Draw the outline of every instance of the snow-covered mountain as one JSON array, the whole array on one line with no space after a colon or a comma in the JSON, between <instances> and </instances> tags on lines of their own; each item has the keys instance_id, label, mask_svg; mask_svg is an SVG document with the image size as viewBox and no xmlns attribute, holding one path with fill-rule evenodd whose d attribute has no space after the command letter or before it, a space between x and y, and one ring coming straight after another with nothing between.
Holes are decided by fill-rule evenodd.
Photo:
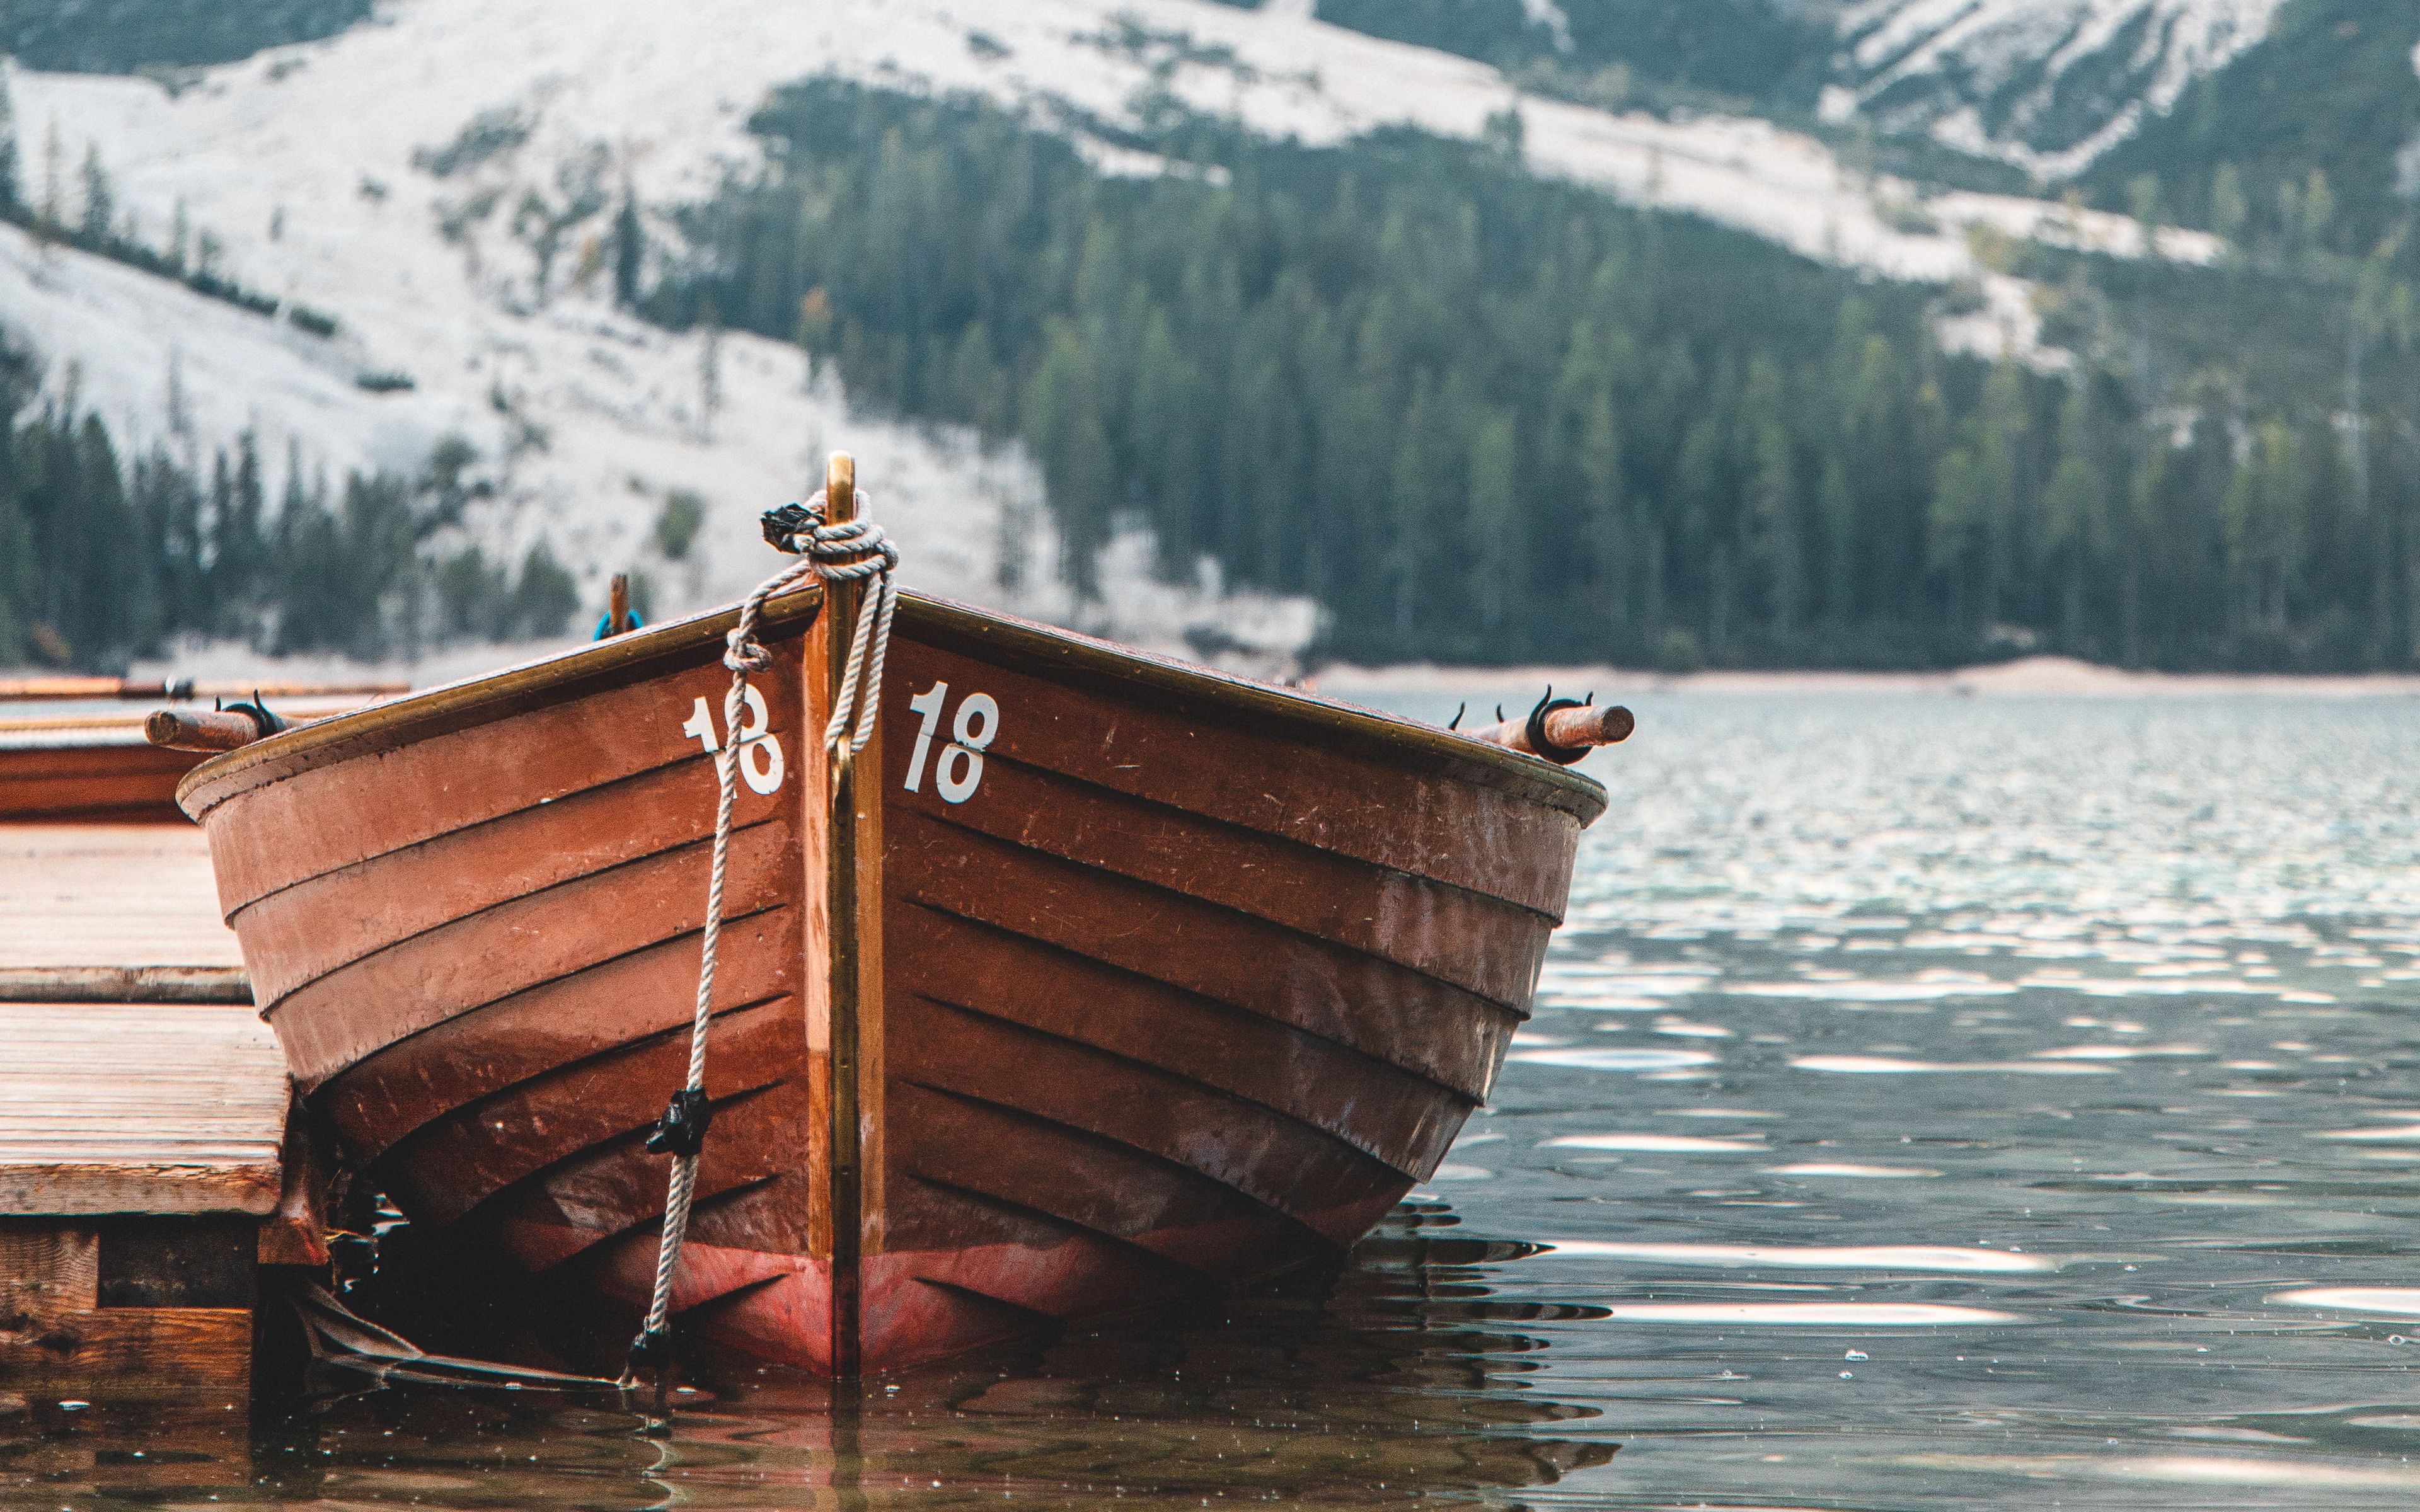
<instances>
[{"instance_id":1,"label":"snow-covered mountain","mask_svg":"<svg viewBox=\"0 0 2420 1512\"><path fill-rule=\"evenodd\" d=\"M49 360L49 384L101 414L131 449L161 444L201 458L250 432L273 470L414 469L449 434L476 445L498 490L473 528L508 555L541 536L589 579L647 560L649 526L673 491L702 494L710 507L702 557L655 567L663 610L737 595L765 569L752 517L807 486L822 448L850 446L918 584L1165 645L1215 626L1219 640L1283 652L1312 633L1311 606L1155 581L1135 541L1132 572L1104 572L1111 602L1079 607L1047 569L1056 557L1034 469L1015 448L988 455L963 431L869 420L830 378L810 384L798 349L746 334L671 334L613 308L601 254L622 185L634 189L659 251L678 243L670 211L756 162L747 116L771 87L824 71L916 91L975 90L1023 109L1119 120L1159 90L1265 132L1327 143L1395 122L1469 138L1516 97L1494 67L1319 23L1307 3L1249 9L1195 0L1044 0L966 8L952 0L831 0L808 8L737 0L381 0L368 23L221 67L134 77L14 72L12 94L28 197L75 205L74 166L90 155L113 180L118 216L153 246L181 224L223 249L221 268L240 285L335 317L333 337L204 299L179 285L0 229L0 322ZM2036 316L2024 285L1978 264L1970 224L2131 255L2140 239L2125 218L2012 195L1936 195L1850 170L1820 141L1748 116L1660 117L1533 97L1520 100L1528 163L1641 204L1704 215L1815 256L1900 279L1977 281L1983 301L1941 329L1953 346L2032 353ZM1973 71L2002 34L1976 18L2027 9L2193 15L2211 57L2222 9L2251 30L2256 0L1867 0L1839 17L1876 81ZM2163 252L2195 261L2215 255L2209 237L2170 231ZM1093 145L1104 171L1153 171L1134 154Z\"/></svg>"},{"instance_id":2,"label":"snow-covered mountain","mask_svg":"<svg viewBox=\"0 0 2420 1512\"><path fill-rule=\"evenodd\" d=\"M1316 9L1341 23L1481 58L1521 71L1549 64L1583 94L1629 93L1676 105L1717 100L1792 116L1811 103L1836 123L1861 116L1884 136L1920 134L2056 183L2082 171L2109 147L2171 109L2189 86L2269 37L2284 0L1525 0L1521 6L1395 6L1388 0L1327 0ZM2393 31L2397 7L2380 5L2376 20Z\"/></svg>"},{"instance_id":3,"label":"snow-covered mountain","mask_svg":"<svg viewBox=\"0 0 2420 1512\"><path fill-rule=\"evenodd\" d=\"M1835 68L1844 82L1826 97L1832 114L1862 113L1885 131L1921 130L1963 151L2006 160L2053 182L2072 176L2149 117L2166 112L2194 80L2217 69L2265 37L2282 0L1847 0L1837 8L1844 46Z\"/></svg>"},{"instance_id":4,"label":"snow-covered mountain","mask_svg":"<svg viewBox=\"0 0 2420 1512\"><path fill-rule=\"evenodd\" d=\"M181 285L0 226L0 328L38 351L49 391L103 417L130 453L159 446L200 463L249 434L276 482L291 458L308 474L418 471L444 437L469 440L494 491L469 524L490 552L510 561L541 537L599 594L604 573L638 565L653 579L659 614L737 596L770 568L753 517L813 487L826 448L847 447L916 586L1176 650L1214 628L1216 642L1282 657L1308 641L1317 621L1312 605L1156 579L1147 541L1117 543L1101 600L1079 604L1055 573L1058 550L1036 470L1016 447L988 453L960 428L889 422L859 412L829 372L812 384L798 348L743 332L669 333L614 308L597 257L623 184L636 191L659 248L677 239L666 214L753 161L747 115L772 86L830 69L901 82L904 65L939 60L969 82L968 25L942 5L768 8L732 1L678 8L625 0L565 7L541 0L394 0L365 25L221 67L132 76L11 71L27 198L77 214L85 156L101 164L133 240L164 247L178 225L218 249L218 270L240 286L334 318L332 337L201 296ZM1054 51L1097 63L1097 93L1113 106L1133 70L1070 34L1101 29L1107 6L1050 17ZM675 492L701 496L709 514L695 550L676 564L652 558L655 517ZM540 254L532 217L551 226Z\"/></svg>"}]
</instances>

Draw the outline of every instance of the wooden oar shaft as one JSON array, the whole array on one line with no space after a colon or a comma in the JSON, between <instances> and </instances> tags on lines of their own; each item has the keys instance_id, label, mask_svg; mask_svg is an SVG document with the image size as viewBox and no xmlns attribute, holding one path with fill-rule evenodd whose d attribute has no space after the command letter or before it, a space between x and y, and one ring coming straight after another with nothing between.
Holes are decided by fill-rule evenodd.
<instances>
[{"instance_id":1,"label":"wooden oar shaft","mask_svg":"<svg viewBox=\"0 0 2420 1512\"><path fill-rule=\"evenodd\" d=\"M262 731L249 716L235 712L158 710L147 717L145 728L146 738L153 746L187 751L230 751L261 738Z\"/></svg>"},{"instance_id":2,"label":"wooden oar shaft","mask_svg":"<svg viewBox=\"0 0 2420 1512\"><path fill-rule=\"evenodd\" d=\"M1547 742L1559 751L1584 753L1589 749L1623 741L1634 732L1636 722L1631 711L1621 705L1579 705L1550 709L1540 720ZM1516 718L1473 732L1474 738L1551 760L1559 758L1535 748L1527 718ZM1559 759L1565 764L1579 758L1575 755Z\"/></svg>"},{"instance_id":3,"label":"wooden oar shaft","mask_svg":"<svg viewBox=\"0 0 2420 1512\"><path fill-rule=\"evenodd\" d=\"M254 683L140 680L95 676L55 676L0 680L0 702L24 702L83 700L163 701L178 702L199 698L291 698L390 696L410 691L409 682L308 683Z\"/></svg>"},{"instance_id":4,"label":"wooden oar shaft","mask_svg":"<svg viewBox=\"0 0 2420 1512\"><path fill-rule=\"evenodd\" d=\"M636 627L631 612L629 577L626 574L615 574L610 579L606 634L611 635L625 634Z\"/></svg>"}]
</instances>

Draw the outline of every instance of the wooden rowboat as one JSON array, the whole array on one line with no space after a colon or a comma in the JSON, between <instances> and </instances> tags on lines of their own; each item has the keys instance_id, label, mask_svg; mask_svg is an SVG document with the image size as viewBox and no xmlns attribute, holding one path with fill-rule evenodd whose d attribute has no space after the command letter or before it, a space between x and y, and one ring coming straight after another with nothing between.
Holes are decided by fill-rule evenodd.
<instances>
[{"instance_id":1,"label":"wooden rowboat","mask_svg":"<svg viewBox=\"0 0 2420 1512\"><path fill-rule=\"evenodd\" d=\"M161 748L147 743L142 715L112 712L82 715L56 714L0 719L0 824L80 822L185 824L176 801L176 785L202 758L196 753Z\"/></svg>"},{"instance_id":2,"label":"wooden rowboat","mask_svg":"<svg viewBox=\"0 0 2420 1512\"><path fill-rule=\"evenodd\" d=\"M145 712L100 705L101 700L275 697L284 711L303 718L354 707L373 696L407 691L408 684L284 685L260 693L251 687L198 687L192 683L134 683L116 677L58 677L0 680L0 823L188 824L176 800L177 784L204 757L196 751L164 748L147 741Z\"/></svg>"},{"instance_id":3,"label":"wooden rowboat","mask_svg":"<svg viewBox=\"0 0 2420 1512\"><path fill-rule=\"evenodd\" d=\"M902 594L875 745L837 766L820 748L859 590L810 586L769 601L758 634L774 663L751 685L706 1083L716 1111L672 1299L684 1327L764 1357L841 1376L902 1366L1047 1325L1282 1271L1340 1253L1435 1167L1468 1113L1486 1097L1563 907L1579 832L1607 801L1592 780L1474 739L933 598ZM196 768L178 799L207 829L223 905L295 1079L407 1214L625 1302L644 1304L653 1281L667 1164L640 1147L684 1072L713 819L726 609L270 736Z\"/></svg>"}]
</instances>

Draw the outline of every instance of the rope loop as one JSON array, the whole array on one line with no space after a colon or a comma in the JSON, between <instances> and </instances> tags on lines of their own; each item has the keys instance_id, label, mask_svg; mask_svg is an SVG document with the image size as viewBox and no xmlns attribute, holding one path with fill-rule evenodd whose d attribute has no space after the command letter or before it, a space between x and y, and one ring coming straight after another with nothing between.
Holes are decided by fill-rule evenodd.
<instances>
[{"instance_id":1,"label":"rope loop","mask_svg":"<svg viewBox=\"0 0 2420 1512\"><path fill-rule=\"evenodd\" d=\"M794 503L763 516L765 538L781 549L800 555L829 583L874 579L861 605L843 679L824 736L833 760L844 763L865 747L873 732L896 600L895 570L901 561L899 550L878 525L863 516L838 524L827 521L828 495L820 489L803 505ZM752 626L752 616L745 607L734 638ZM736 638L727 663L746 648Z\"/></svg>"},{"instance_id":2,"label":"rope loop","mask_svg":"<svg viewBox=\"0 0 2420 1512\"><path fill-rule=\"evenodd\" d=\"M813 575L830 584L871 579L853 631L842 683L823 738L834 763L844 765L868 744L878 710L885 657L896 603L895 573L901 554L878 525L862 517L836 524L827 522L827 495L819 490L805 505L794 503L763 515L767 542L798 557L749 594L727 638L722 663L734 675L724 702L724 730L731 733L717 752L718 800L687 1079L648 1144L650 1150L673 1154L652 1299L644 1329L634 1341L621 1381L632 1385L642 1365L656 1369L660 1403L671 1377L669 1319L674 1279L691 1206L696 1165L711 1111L703 1088L740 742L737 737L750 677L772 667L772 653L755 637L764 604Z\"/></svg>"},{"instance_id":3,"label":"rope loop","mask_svg":"<svg viewBox=\"0 0 2420 1512\"><path fill-rule=\"evenodd\" d=\"M766 647L749 637L746 629L736 627L726 635L726 650L722 659L725 667L736 673L757 674L768 671L771 664L770 653Z\"/></svg>"}]
</instances>

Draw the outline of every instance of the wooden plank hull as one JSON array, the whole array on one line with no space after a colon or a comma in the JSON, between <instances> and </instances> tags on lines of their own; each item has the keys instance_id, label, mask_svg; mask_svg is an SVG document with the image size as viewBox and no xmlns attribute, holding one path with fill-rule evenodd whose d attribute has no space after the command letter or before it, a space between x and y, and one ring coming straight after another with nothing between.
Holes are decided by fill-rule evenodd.
<instances>
[{"instance_id":1,"label":"wooden plank hull","mask_svg":"<svg viewBox=\"0 0 2420 1512\"><path fill-rule=\"evenodd\" d=\"M189 825L176 799L179 781L206 758L202 752L163 748L149 744L144 733L145 710L47 705L35 702L0 705L0 825L83 823ZM346 690L277 689L277 710L300 720L358 707L368 689ZM117 688L116 679L30 679L23 687ZM177 696L190 697L190 683ZM94 698L122 696L96 691Z\"/></svg>"},{"instance_id":2,"label":"wooden plank hull","mask_svg":"<svg viewBox=\"0 0 2420 1512\"><path fill-rule=\"evenodd\" d=\"M29 731L11 738L0 728L0 823L72 822L185 824L175 798L178 782L204 758L198 753L167 750L142 744L138 728L130 739L41 740Z\"/></svg>"},{"instance_id":3,"label":"wooden plank hull","mask_svg":"<svg viewBox=\"0 0 2420 1512\"><path fill-rule=\"evenodd\" d=\"M1604 805L1587 779L1460 738L912 595L902 600L877 742L845 783L821 756L830 634L811 593L776 604L764 637L774 655L735 814L706 1085L717 1108L674 1296L683 1325L765 1357L830 1373L895 1368L1047 1325L1274 1273L1338 1253L1432 1170L1493 1080L1563 903L1578 831ZM642 1303L652 1280L666 1165L639 1148L684 1068L714 801L699 711L721 709L723 615L667 627L262 743L196 770L180 796L209 832L223 904L295 1078L412 1218L499 1242L523 1265ZM868 882L854 913L837 875Z\"/></svg>"}]
</instances>

